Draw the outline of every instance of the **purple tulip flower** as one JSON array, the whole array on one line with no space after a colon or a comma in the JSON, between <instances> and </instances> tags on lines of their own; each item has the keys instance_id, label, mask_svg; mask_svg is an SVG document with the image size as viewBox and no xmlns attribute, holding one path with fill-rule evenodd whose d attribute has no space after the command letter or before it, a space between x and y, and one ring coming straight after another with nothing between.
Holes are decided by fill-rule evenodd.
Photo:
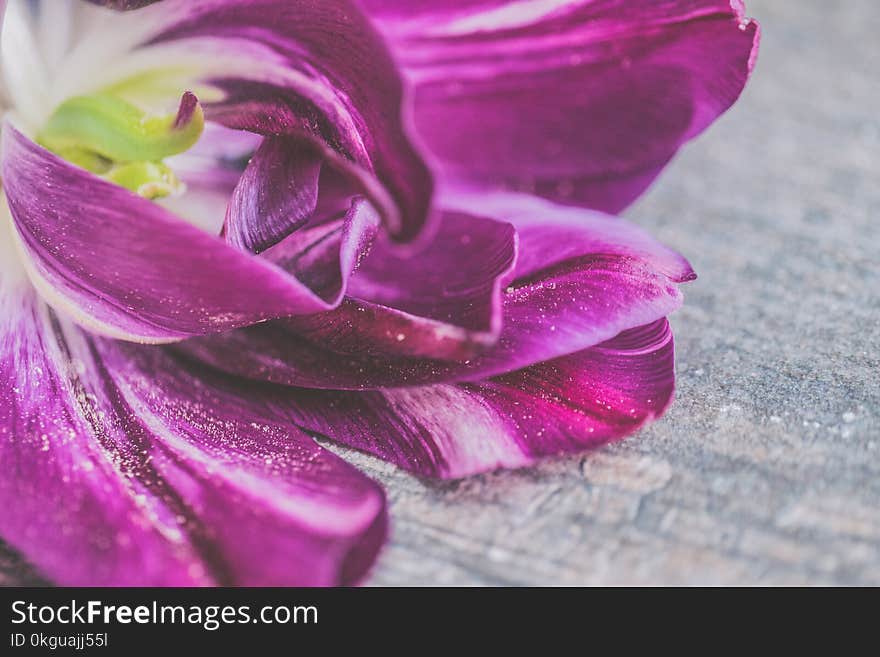
<instances>
[{"instance_id":1,"label":"purple tulip flower","mask_svg":"<svg viewBox=\"0 0 880 657\"><path fill-rule=\"evenodd\" d=\"M0 109L3 115L0 177L0 535L54 582L75 585L330 584L359 582L387 536L386 500L380 487L312 439L320 434L423 476L448 478L531 463L540 457L583 450L629 434L664 412L674 394L673 343L666 317L682 303L677 285L695 277L686 260L621 219L609 218L642 193L681 145L702 131L737 99L753 66L759 31L737 0L171 0L160 1L0 0Z\"/></svg>"}]
</instances>

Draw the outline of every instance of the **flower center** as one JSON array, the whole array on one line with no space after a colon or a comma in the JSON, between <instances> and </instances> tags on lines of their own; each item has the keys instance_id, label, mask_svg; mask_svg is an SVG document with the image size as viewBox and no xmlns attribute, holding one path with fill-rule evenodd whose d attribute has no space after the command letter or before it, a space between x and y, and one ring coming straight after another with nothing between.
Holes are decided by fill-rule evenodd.
<instances>
[{"instance_id":1,"label":"flower center","mask_svg":"<svg viewBox=\"0 0 880 657\"><path fill-rule=\"evenodd\" d=\"M164 162L165 158L185 152L197 143L204 129L204 114L196 96L190 92L184 92L177 113L149 114L115 95L103 93L73 97L62 103L53 113L37 137L38 143L59 156L145 198L154 199L182 193L184 186Z\"/></svg>"}]
</instances>

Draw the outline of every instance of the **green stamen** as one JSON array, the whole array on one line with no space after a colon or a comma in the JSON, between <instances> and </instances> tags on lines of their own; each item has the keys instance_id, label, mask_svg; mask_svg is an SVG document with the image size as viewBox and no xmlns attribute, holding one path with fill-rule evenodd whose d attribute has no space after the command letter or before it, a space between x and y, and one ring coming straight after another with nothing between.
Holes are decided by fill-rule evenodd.
<instances>
[{"instance_id":1,"label":"green stamen","mask_svg":"<svg viewBox=\"0 0 880 657\"><path fill-rule=\"evenodd\" d=\"M37 139L40 144L67 160L147 198L160 198L180 190L182 186L162 159L184 152L196 144L204 128L204 117L202 109L194 95L188 92L183 95L178 112L174 114L149 115L133 105L113 95L101 94L74 97L66 101L55 110Z\"/></svg>"}]
</instances>

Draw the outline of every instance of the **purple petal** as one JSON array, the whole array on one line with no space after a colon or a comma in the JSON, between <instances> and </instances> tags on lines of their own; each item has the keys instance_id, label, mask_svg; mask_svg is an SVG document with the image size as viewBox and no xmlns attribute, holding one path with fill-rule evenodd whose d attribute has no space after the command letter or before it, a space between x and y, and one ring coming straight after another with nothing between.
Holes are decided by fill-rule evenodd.
<instances>
[{"instance_id":1,"label":"purple petal","mask_svg":"<svg viewBox=\"0 0 880 657\"><path fill-rule=\"evenodd\" d=\"M503 327L499 338L492 346L462 362L410 357L408 338L400 341L400 351L393 353L393 344L380 344L379 332L399 329L399 317L375 307L364 313L348 302L329 315L273 323L185 343L181 347L194 356L228 371L253 378L304 387L357 389L408 386L447 381L474 381L510 372L592 347L626 330L662 319L680 306L682 297L676 284L695 278L692 269L681 256L661 245L633 225L586 210L558 206L541 199L509 194L479 197L481 209L515 225L519 234L519 256L513 280L506 286L503 297ZM422 331L412 337L430 346ZM313 330L327 317L326 332ZM448 197L450 201L467 204L470 199ZM399 330L407 338L406 328Z\"/></svg>"},{"instance_id":2,"label":"purple petal","mask_svg":"<svg viewBox=\"0 0 880 657\"><path fill-rule=\"evenodd\" d=\"M270 137L265 139L250 161L232 195L226 216L225 235L228 243L245 251L259 254L308 222L316 208L321 160L309 143L281 137Z\"/></svg>"},{"instance_id":3,"label":"purple petal","mask_svg":"<svg viewBox=\"0 0 880 657\"><path fill-rule=\"evenodd\" d=\"M340 218L323 220L313 219L282 241L262 253L263 257L295 276L323 299L330 306L336 307L347 287L350 276L372 244L378 230L379 219L373 206L360 196L348 200L349 204Z\"/></svg>"},{"instance_id":4,"label":"purple petal","mask_svg":"<svg viewBox=\"0 0 880 657\"><path fill-rule=\"evenodd\" d=\"M443 217L439 231L428 247L415 253L406 254L380 241L353 276L348 287L349 298L331 312L291 318L278 323L280 327L295 334L294 340L306 339L340 353L376 356L380 355L464 359L474 355L476 349L490 345L496 341L501 328L501 288L511 275L516 252L515 233L511 225L457 213L449 213Z\"/></svg>"},{"instance_id":5,"label":"purple petal","mask_svg":"<svg viewBox=\"0 0 880 657\"><path fill-rule=\"evenodd\" d=\"M72 314L77 321L97 332L134 341L165 341L221 331L279 317L329 310L341 301L341 290L330 300L321 297L306 285L265 260L244 254L173 216L161 206L138 197L56 157L7 124L2 129L2 181L21 245L30 259L30 276L53 305Z\"/></svg>"},{"instance_id":6,"label":"purple petal","mask_svg":"<svg viewBox=\"0 0 880 657\"><path fill-rule=\"evenodd\" d=\"M501 286L512 277L516 255L516 231L508 224L474 216L462 211L445 213L438 232L428 247L413 253L403 253L380 242L352 278L349 294L352 298L386 306L420 317L457 326L472 332L498 334L501 326Z\"/></svg>"},{"instance_id":7,"label":"purple petal","mask_svg":"<svg viewBox=\"0 0 880 657\"><path fill-rule=\"evenodd\" d=\"M395 236L407 240L416 237L427 220L432 184L430 173L408 139L404 123L403 85L382 39L352 0L294 2L283 0L168 0L142 11L167 16L164 26L151 38L148 45L157 45L189 39L213 39L228 44L227 49L242 51L242 56L255 58L253 67L224 77L214 75L204 81L225 92L223 101L205 104L206 117L223 125L266 135L306 136L318 146L325 159L355 180L384 217Z\"/></svg>"},{"instance_id":8,"label":"purple petal","mask_svg":"<svg viewBox=\"0 0 880 657\"><path fill-rule=\"evenodd\" d=\"M456 478L498 468L522 467L541 457L582 451L631 434L648 421L661 416L672 400L674 388L674 346L667 320L627 331L609 341L585 351L479 383L434 386L365 392L302 391L289 395L288 408L295 421L308 430L320 432L341 443L375 455L422 476Z\"/></svg>"},{"instance_id":9,"label":"purple petal","mask_svg":"<svg viewBox=\"0 0 880 657\"><path fill-rule=\"evenodd\" d=\"M459 0L443 3L366 0L409 78L415 83L415 124L419 135L442 164L444 176L461 184L519 189L569 203L615 213L624 208L649 185L681 145L703 131L738 98L753 67L759 38L757 22L746 20L740 0L616 0L544 1L503 3L492 0Z\"/></svg>"},{"instance_id":10,"label":"purple petal","mask_svg":"<svg viewBox=\"0 0 880 657\"><path fill-rule=\"evenodd\" d=\"M162 349L90 338L32 298L4 294L0 302L0 455L5 470L0 482L0 536L25 555L46 577L61 585L326 585L355 583L365 574L384 538L387 520L383 493L379 487L298 430L254 388L195 371L169 357Z\"/></svg>"}]
</instances>

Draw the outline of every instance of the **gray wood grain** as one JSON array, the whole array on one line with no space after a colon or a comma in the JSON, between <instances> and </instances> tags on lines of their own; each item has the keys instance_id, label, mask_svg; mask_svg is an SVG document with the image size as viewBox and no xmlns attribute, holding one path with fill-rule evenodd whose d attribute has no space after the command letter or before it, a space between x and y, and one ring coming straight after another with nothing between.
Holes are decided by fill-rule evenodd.
<instances>
[{"instance_id":1,"label":"gray wood grain","mask_svg":"<svg viewBox=\"0 0 880 657\"><path fill-rule=\"evenodd\" d=\"M750 0L749 11L763 22L763 46L756 75L740 103L701 139L686 149L628 216L689 257L701 278L686 288L686 306L672 318L678 344L678 402L664 419L621 444L579 457L547 461L534 468L439 484L421 482L371 458L347 451L342 453L384 484L389 492L394 535L370 579L374 585L450 584L880 584L880 150L880 77L874 67L880 58L880 4L873 0ZM0 557L0 582L34 581L38 576L12 554Z\"/></svg>"}]
</instances>

